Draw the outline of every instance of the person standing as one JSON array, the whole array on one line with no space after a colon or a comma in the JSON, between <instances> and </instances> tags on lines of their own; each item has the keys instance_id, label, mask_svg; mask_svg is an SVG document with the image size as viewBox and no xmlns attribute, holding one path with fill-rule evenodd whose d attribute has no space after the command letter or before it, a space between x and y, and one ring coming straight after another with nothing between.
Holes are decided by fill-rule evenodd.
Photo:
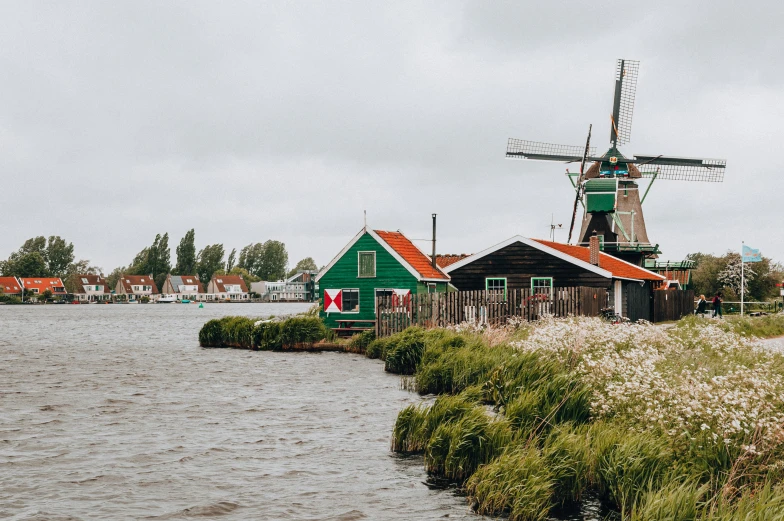
<instances>
[{"instance_id":1,"label":"person standing","mask_svg":"<svg viewBox=\"0 0 784 521\"><path fill-rule=\"evenodd\" d=\"M721 305L723 298L722 292L717 292L712 302L713 304L713 316L714 318L718 315L719 318L723 318L722 312Z\"/></svg>"},{"instance_id":2,"label":"person standing","mask_svg":"<svg viewBox=\"0 0 784 521\"><path fill-rule=\"evenodd\" d=\"M704 315L706 311L707 303L706 299L704 295L700 295L695 312L695 315Z\"/></svg>"}]
</instances>

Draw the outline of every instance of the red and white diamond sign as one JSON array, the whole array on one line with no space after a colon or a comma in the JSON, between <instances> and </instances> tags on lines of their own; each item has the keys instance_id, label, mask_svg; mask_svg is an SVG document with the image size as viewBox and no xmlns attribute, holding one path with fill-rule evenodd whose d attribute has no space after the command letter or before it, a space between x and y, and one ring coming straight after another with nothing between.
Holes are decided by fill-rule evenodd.
<instances>
[{"instance_id":1,"label":"red and white diamond sign","mask_svg":"<svg viewBox=\"0 0 784 521\"><path fill-rule=\"evenodd\" d=\"M342 312L342 290L338 289L324 289L324 312Z\"/></svg>"}]
</instances>

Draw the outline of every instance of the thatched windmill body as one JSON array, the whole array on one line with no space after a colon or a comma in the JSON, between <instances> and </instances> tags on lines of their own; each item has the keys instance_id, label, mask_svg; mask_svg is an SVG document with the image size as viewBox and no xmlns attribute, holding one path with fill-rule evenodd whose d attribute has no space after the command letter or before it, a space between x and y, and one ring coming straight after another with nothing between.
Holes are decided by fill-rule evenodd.
<instances>
[{"instance_id":1,"label":"thatched windmill body","mask_svg":"<svg viewBox=\"0 0 784 521\"><path fill-rule=\"evenodd\" d=\"M577 243L585 246L594 232L598 233L604 252L642 266L645 259L660 254L658 244L652 244L649 239L641 205L656 179L722 182L726 164L726 160L676 157L659 155L635 155L627 159L617 147L629 143L639 62L630 60L619 59L617 64L609 150L600 157L590 145L590 130L585 147L560 145L509 138L506 154L508 158L573 162L580 162L580 173L567 173L576 191L575 204L569 236L570 243L578 204L582 204L584 212ZM641 196L639 181L648 180L645 191Z\"/></svg>"}]
</instances>

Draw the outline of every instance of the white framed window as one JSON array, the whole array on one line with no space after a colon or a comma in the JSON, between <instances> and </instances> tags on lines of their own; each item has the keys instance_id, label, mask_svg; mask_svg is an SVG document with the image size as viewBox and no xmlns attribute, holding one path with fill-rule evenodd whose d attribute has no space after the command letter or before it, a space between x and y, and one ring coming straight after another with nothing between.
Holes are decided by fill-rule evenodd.
<instances>
[{"instance_id":1,"label":"white framed window","mask_svg":"<svg viewBox=\"0 0 784 521\"><path fill-rule=\"evenodd\" d=\"M360 309L359 302L359 289L342 289L342 313L359 313Z\"/></svg>"},{"instance_id":2,"label":"white framed window","mask_svg":"<svg viewBox=\"0 0 784 521\"><path fill-rule=\"evenodd\" d=\"M82 283L84 284L88 284L88 279L86 278L81 278Z\"/></svg>"},{"instance_id":3,"label":"white framed window","mask_svg":"<svg viewBox=\"0 0 784 521\"><path fill-rule=\"evenodd\" d=\"M358 278L372 278L376 277L376 251L360 251L358 254Z\"/></svg>"}]
</instances>

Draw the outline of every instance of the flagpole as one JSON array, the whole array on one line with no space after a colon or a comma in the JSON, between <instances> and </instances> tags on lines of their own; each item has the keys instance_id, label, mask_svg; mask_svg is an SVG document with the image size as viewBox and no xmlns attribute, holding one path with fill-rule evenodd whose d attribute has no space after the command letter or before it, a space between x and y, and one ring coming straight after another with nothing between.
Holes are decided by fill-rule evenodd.
<instances>
[{"instance_id":1,"label":"flagpole","mask_svg":"<svg viewBox=\"0 0 784 521\"><path fill-rule=\"evenodd\" d=\"M744 303L745 283L744 260L744 254L743 250L745 242L742 240L741 255L742 278L741 285L741 316L745 315L744 314Z\"/></svg>"}]
</instances>

